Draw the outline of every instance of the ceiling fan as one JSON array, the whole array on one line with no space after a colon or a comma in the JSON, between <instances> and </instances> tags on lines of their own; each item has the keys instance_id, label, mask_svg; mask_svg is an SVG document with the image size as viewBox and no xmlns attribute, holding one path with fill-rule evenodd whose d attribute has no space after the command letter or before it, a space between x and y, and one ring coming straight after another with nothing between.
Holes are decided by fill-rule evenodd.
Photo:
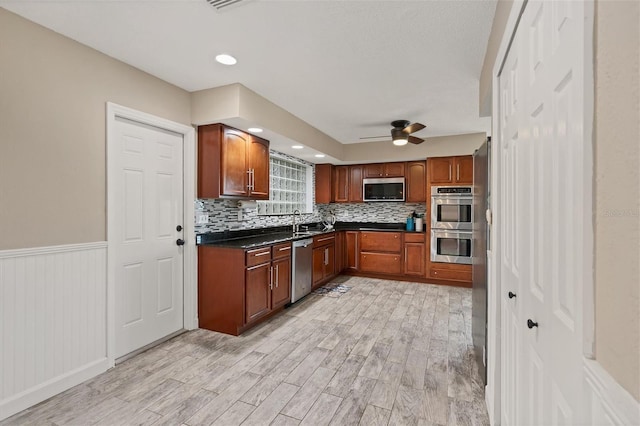
<instances>
[{"instance_id":1,"label":"ceiling fan","mask_svg":"<svg viewBox=\"0 0 640 426\"><path fill-rule=\"evenodd\" d=\"M411 124L408 120L396 120L391 122L392 129L391 130L391 136L394 145L400 146L405 145L409 142L413 144L419 144L425 141L424 139L413 136L410 135L427 127L420 123L415 123ZM378 139L387 136L386 135L382 136L368 137L363 137L359 139Z\"/></svg>"}]
</instances>

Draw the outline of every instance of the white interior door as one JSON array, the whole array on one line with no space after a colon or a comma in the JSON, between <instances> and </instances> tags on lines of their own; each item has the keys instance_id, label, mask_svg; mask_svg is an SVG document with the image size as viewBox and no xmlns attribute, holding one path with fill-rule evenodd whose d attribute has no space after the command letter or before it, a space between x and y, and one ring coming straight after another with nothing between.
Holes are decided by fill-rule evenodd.
<instances>
[{"instance_id":1,"label":"white interior door","mask_svg":"<svg viewBox=\"0 0 640 426\"><path fill-rule=\"evenodd\" d=\"M115 269L115 357L118 358L183 328L183 249L176 241L183 238L183 230L179 232L177 226L183 226L183 146L183 136L175 133L122 118L117 116L113 127L116 146L110 160L116 163L109 167L117 175L109 179L116 187L115 196L109 210L117 217L113 222L116 228L113 253Z\"/></svg>"},{"instance_id":2,"label":"white interior door","mask_svg":"<svg viewBox=\"0 0 640 426\"><path fill-rule=\"evenodd\" d=\"M551 2L530 0L526 6L499 79L500 115L499 167L502 203L500 214L502 302L502 424L575 424L580 422L580 406L582 391L582 287L584 222L582 209L585 186L583 178L585 165L584 115L584 49L585 3L568 1Z\"/></svg>"}]
</instances>

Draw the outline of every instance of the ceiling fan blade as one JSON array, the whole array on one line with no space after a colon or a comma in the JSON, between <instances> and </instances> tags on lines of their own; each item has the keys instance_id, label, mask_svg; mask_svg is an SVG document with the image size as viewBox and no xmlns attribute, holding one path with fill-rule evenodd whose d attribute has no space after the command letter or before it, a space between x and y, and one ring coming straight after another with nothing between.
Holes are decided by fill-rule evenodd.
<instances>
[{"instance_id":1,"label":"ceiling fan blade","mask_svg":"<svg viewBox=\"0 0 640 426\"><path fill-rule=\"evenodd\" d=\"M424 140L424 139L409 135L408 138L408 142L409 142L413 144L419 144L425 141Z\"/></svg>"},{"instance_id":2,"label":"ceiling fan blade","mask_svg":"<svg viewBox=\"0 0 640 426\"><path fill-rule=\"evenodd\" d=\"M389 137L388 133L387 135L376 136L364 137L363 137L358 138L362 140L365 139L376 139L385 138L389 138Z\"/></svg>"},{"instance_id":3,"label":"ceiling fan blade","mask_svg":"<svg viewBox=\"0 0 640 426\"><path fill-rule=\"evenodd\" d=\"M411 134L421 130L425 128L426 126L420 123L413 123L403 129L406 133Z\"/></svg>"}]
</instances>

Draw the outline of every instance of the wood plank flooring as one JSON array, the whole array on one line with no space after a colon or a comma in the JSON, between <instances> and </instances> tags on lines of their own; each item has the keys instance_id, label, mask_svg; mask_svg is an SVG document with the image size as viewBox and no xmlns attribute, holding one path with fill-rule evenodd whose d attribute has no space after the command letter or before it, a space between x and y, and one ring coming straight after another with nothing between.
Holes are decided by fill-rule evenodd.
<instances>
[{"instance_id":1,"label":"wood plank flooring","mask_svg":"<svg viewBox=\"0 0 640 426\"><path fill-rule=\"evenodd\" d=\"M471 330L471 290L461 288L354 277L337 277L352 290L339 297L311 295L272 319L238 337L202 330L185 333L124 362L105 373L4 421L0 425L240 425L489 425L484 402L484 394L473 358Z\"/></svg>"}]
</instances>

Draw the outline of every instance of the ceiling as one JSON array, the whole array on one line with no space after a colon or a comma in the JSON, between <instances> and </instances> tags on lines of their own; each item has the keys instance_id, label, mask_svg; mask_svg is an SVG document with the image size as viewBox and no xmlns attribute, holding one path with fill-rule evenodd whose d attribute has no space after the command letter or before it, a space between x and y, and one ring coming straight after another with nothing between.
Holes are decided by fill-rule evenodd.
<instances>
[{"instance_id":1,"label":"ceiling","mask_svg":"<svg viewBox=\"0 0 640 426\"><path fill-rule=\"evenodd\" d=\"M322 0L246 0L220 11L203 0L118 0L72 1L64 0L14 1L0 0L0 6L189 91L211 88L238 82L283 108L343 144L367 142L359 138L389 134L391 120L404 119L428 125L415 136L429 137L490 131L490 119L478 115L479 77L496 5L496 0L457 1L413 0L378 1L372 0L340 1ZM235 66L225 66L213 61L218 53L230 53L239 60Z\"/></svg>"}]
</instances>

